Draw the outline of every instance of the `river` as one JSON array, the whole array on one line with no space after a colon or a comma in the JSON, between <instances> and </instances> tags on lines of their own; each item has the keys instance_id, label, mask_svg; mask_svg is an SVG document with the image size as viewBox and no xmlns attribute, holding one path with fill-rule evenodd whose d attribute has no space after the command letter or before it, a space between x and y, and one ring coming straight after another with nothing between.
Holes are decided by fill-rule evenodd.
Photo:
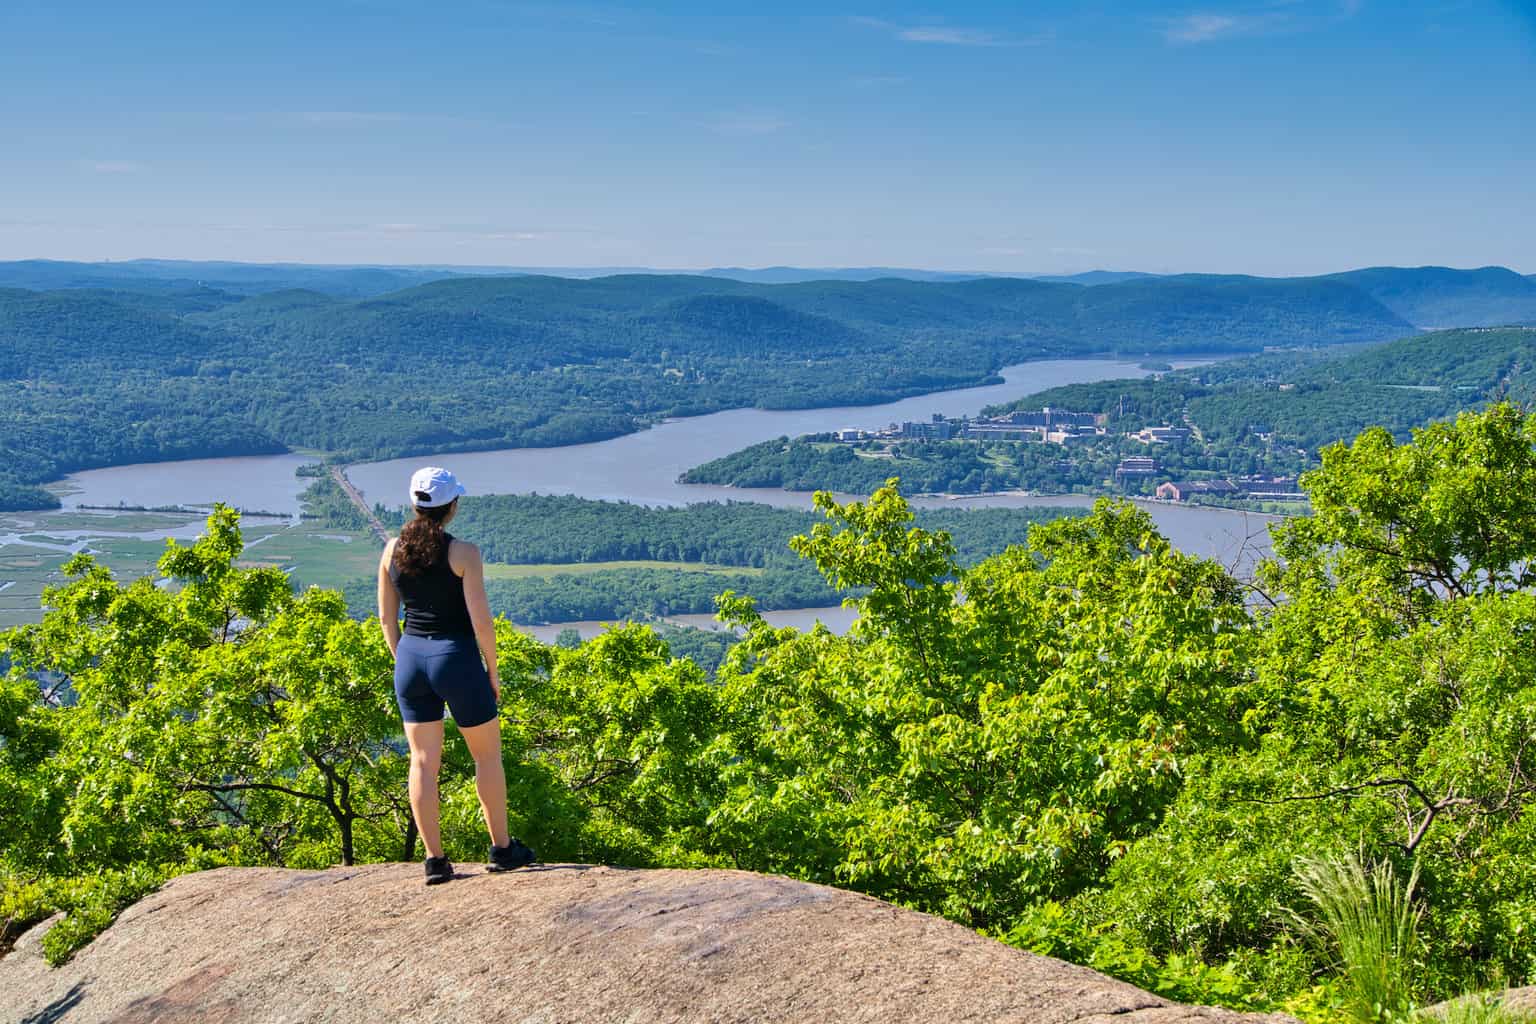
<instances>
[{"instance_id":1,"label":"river","mask_svg":"<svg viewBox=\"0 0 1536 1024\"><path fill-rule=\"evenodd\" d=\"M371 502L402 505L411 471L429 460L449 464L473 494L510 493L565 494L654 505L719 500L754 500L782 506L808 506L809 496L773 489L738 490L726 487L677 484L676 478L688 468L766 439L851 427L874 428L906 420L928 419L933 412L955 417L1057 386L1147 375L1136 363L1110 360L1046 360L1006 367L1000 373L1002 384L930 393L879 405L793 410L741 409L666 421L639 432L604 441L556 448L523 448L417 457L350 466L347 475ZM133 505L202 505L218 500L240 507L297 514L299 495L310 481L293 476L295 468L315 459L292 452L284 455L236 457L133 465L75 473L56 486L66 507Z\"/></svg>"},{"instance_id":2,"label":"river","mask_svg":"<svg viewBox=\"0 0 1536 1024\"><path fill-rule=\"evenodd\" d=\"M973 415L986 405L1005 403L1059 385L1148 375L1134 363L1108 360L1046 360L1005 367L1001 384L931 393L880 405L797 410L740 409L663 422L643 431L602 442L556 448L525 448L441 456L473 493L517 493L568 494L600 500L621 500L650 505L675 505L714 500L748 500L783 506L808 507L810 495L773 489L746 489L677 483L677 477L689 468L765 440L849 428L874 429L905 421L928 420L935 412L947 416ZM347 476L372 503L404 504L406 484L422 457L350 466Z\"/></svg>"},{"instance_id":3,"label":"river","mask_svg":"<svg viewBox=\"0 0 1536 1024\"><path fill-rule=\"evenodd\" d=\"M1147 375L1135 362L1108 360L1043 360L1003 368L1001 384L931 393L879 405L797 410L741 409L666 421L640 432L600 442L555 448L527 448L416 457L350 466L347 475L369 501L403 504L405 484L414 468L428 461L448 464L474 494L513 493L565 494L654 505L672 505L714 500L748 500L789 507L809 507L810 493L679 484L676 477L689 468L763 440L850 427L872 429L907 420L926 420L934 413L957 417L1056 386ZM66 507L130 505L203 505L219 499L237 506L297 514L298 496L309 482L293 472L312 458L293 453L126 466L71 474L57 487ZM1180 549L1219 559L1241 571L1267 546L1266 517L1179 505L1143 503L1159 527ZM1062 505L1082 507L1092 502L1083 496L992 495L962 499L918 498L913 503L924 507ZM784 624L805 625L818 615L830 624L847 625L843 608L786 611Z\"/></svg>"}]
</instances>

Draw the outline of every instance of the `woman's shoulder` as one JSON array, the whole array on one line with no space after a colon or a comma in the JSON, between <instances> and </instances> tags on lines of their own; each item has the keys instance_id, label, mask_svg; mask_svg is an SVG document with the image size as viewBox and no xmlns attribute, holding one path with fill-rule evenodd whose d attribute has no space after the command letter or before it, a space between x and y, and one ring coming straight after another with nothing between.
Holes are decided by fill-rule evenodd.
<instances>
[{"instance_id":1,"label":"woman's shoulder","mask_svg":"<svg viewBox=\"0 0 1536 1024\"><path fill-rule=\"evenodd\" d=\"M448 554L448 559L451 566L461 574L464 566L478 564L481 560L481 554L478 547L474 544L451 536Z\"/></svg>"}]
</instances>

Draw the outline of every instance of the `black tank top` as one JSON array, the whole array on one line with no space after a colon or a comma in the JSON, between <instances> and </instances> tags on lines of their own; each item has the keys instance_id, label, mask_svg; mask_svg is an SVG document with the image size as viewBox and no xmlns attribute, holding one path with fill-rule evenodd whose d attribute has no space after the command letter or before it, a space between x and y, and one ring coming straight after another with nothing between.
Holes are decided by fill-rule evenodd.
<instances>
[{"instance_id":1,"label":"black tank top","mask_svg":"<svg viewBox=\"0 0 1536 1024\"><path fill-rule=\"evenodd\" d=\"M389 574L406 607L404 633L419 636L472 635L473 630L463 591L463 579L453 571L449 563L448 554L453 538L446 533L440 557L424 572L404 576L392 559Z\"/></svg>"}]
</instances>

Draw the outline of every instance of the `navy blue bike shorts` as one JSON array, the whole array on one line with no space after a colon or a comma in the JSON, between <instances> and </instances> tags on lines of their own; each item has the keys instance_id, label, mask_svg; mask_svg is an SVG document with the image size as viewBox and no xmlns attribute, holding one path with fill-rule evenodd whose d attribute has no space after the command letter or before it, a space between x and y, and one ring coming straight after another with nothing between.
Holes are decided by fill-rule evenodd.
<instances>
[{"instance_id":1,"label":"navy blue bike shorts","mask_svg":"<svg viewBox=\"0 0 1536 1024\"><path fill-rule=\"evenodd\" d=\"M403 634L397 647L394 680L397 699L404 722L423 723L443 720L445 702L460 729L477 726L496 718L498 713L495 696L473 635L427 636Z\"/></svg>"}]
</instances>

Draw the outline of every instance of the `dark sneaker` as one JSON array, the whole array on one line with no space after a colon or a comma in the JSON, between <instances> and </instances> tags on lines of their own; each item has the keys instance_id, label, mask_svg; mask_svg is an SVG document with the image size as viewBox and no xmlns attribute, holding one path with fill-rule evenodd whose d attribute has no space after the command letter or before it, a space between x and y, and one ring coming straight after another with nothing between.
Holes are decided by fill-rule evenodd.
<instances>
[{"instance_id":1,"label":"dark sneaker","mask_svg":"<svg viewBox=\"0 0 1536 1024\"><path fill-rule=\"evenodd\" d=\"M450 880L454 877L454 871L452 863L445 857L427 857L425 863L426 885L440 884Z\"/></svg>"},{"instance_id":2,"label":"dark sneaker","mask_svg":"<svg viewBox=\"0 0 1536 1024\"><path fill-rule=\"evenodd\" d=\"M534 851L518 839L512 838L506 847L491 845L487 870L491 872L499 872L512 870L532 864L536 859Z\"/></svg>"}]
</instances>

